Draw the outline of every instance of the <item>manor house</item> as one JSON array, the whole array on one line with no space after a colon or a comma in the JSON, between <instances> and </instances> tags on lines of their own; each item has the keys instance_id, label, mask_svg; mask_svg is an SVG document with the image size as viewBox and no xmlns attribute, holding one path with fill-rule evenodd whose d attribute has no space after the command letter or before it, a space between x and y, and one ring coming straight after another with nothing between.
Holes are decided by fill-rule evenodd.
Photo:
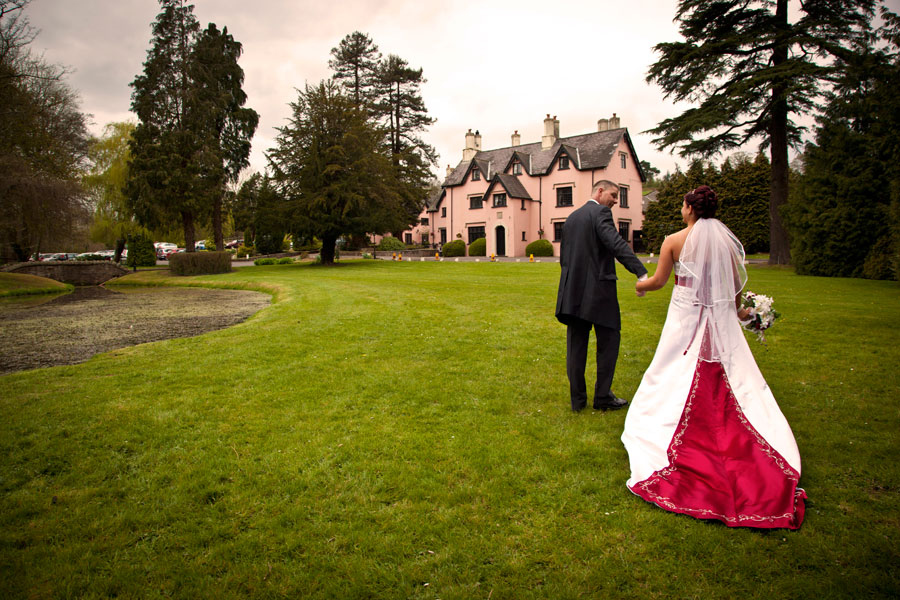
<instances>
[{"instance_id":1,"label":"manor house","mask_svg":"<svg viewBox=\"0 0 900 600\"><path fill-rule=\"evenodd\" d=\"M440 192L428 201L417 226L404 233L404 242L438 245L460 238L468 244L485 236L488 255L507 256L525 256L527 244L544 237L554 243L554 254L558 256L563 223L571 212L588 200L594 182L605 179L620 185L619 204L611 210L622 238L633 245L642 228L642 183L646 180L628 132L614 114L612 118L598 120L598 131L560 139L560 120L549 115L544 120L544 134L540 142L521 144L518 132L512 134L510 147L482 151L480 132L466 132L462 161L454 168L449 167Z\"/></svg>"}]
</instances>

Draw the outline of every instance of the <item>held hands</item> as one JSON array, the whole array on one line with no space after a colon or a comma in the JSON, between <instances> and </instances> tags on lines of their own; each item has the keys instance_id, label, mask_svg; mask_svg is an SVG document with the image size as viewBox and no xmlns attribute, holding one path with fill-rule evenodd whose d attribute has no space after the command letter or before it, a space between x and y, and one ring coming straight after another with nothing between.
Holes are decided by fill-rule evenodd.
<instances>
[{"instance_id":1,"label":"held hands","mask_svg":"<svg viewBox=\"0 0 900 600\"><path fill-rule=\"evenodd\" d=\"M636 283L636 293L637 297L643 297L647 294L646 293L645 291L640 291L639 286L640 283L648 279L648 277L646 274L639 277Z\"/></svg>"}]
</instances>

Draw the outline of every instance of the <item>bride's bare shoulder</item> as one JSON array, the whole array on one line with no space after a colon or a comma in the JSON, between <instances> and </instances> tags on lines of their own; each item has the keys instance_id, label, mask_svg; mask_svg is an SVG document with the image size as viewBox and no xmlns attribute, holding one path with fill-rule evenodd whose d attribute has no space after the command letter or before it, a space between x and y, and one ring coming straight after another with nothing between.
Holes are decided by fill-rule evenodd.
<instances>
[{"instance_id":1,"label":"bride's bare shoulder","mask_svg":"<svg viewBox=\"0 0 900 600\"><path fill-rule=\"evenodd\" d=\"M683 244L688 232L688 228L684 228L666 237L664 243L667 242L671 245L672 244L683 245Z\"/></svg>"},{"instance_id":2,"label":"bride's bare shoulder","mask_svg":"<svg viewBox=\"0 0 900 600\"><path fill-rule=\"evenodd\" d=\"M662 245L671 252L674 260L678 260L681 251L684 245L688 232L688 228L685 228L666 237Z\"/></svg>"}]
</instances>

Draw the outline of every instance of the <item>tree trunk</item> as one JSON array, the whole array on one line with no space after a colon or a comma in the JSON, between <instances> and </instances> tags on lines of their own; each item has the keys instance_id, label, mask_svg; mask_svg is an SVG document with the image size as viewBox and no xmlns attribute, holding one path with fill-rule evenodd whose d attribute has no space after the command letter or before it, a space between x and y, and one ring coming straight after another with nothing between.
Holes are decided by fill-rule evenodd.
<instances>
[{"instance_id":1,"label":"tree trunk","mask_svg":"<svg viewBox=\"0 0 900 600\"><path fill-rule=\"evenodd\" d=\"M118 238L115 245L114 262L118 263L121 262L121 257L127 241L123 238Z\"/></svg>"},{"instance_id":2,"label":"tree trunk","mask_svg":"<svg viewBox=\"0 0 900 600\"><path fill-rule=\"evenodd\" d=\"M216 197L214 201L212 220L215 246L217 251L224 251L224 242L223 231L222 214L223 196L221 192Z\"/></svg>"},{"instance_id":3,"label":"tree trunk","mask_svg":"<svg viewBox=\"0 0 900 600\"><path fill-rule=\"evenodd\" d=\"M335 249L337 236L333 235L325 235L322 239L322 246L320 254L322 265L333 265L335 260Z\"/></svg>"},{"instance_id":4,"label":"tree trunk","mask_svg":"<svg viewBox=\"0 0 900 600\"><path fill-rule=\"evenodd\" d=\"M791 259L788 233L784 227L779 208L787 203L789 188L788 142L787 135L788 109L786 94L787 82L776 82L773 86L770 131L771 178L770 183L770 255L769 264L777 265L790 264ZM777 0L776 16L780 30L776 35L776 45L773 53L772 62L775 69L788 60L788 47L787 0Z\"/></svg>"},{"instance_id":5,"label":"tree trunk","mask_svg":"<svg viewBox=\"0 0 900 600\"><path fill-rule=\"evenodd\" d=\"M195 252L195 233L193 219L193 213L184 210L181 214L182 214L183 225L185 241L185 252Z\"/></svg>"}]
</instances>

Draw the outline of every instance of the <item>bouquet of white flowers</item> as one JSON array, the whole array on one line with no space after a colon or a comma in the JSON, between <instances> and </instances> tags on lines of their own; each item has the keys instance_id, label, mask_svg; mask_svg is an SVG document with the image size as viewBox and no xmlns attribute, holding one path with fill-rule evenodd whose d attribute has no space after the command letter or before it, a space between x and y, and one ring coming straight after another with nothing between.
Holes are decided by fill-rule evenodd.
<instances>
[{"instance_id":1,"label":"bouquet of white flowers","mask_svg":"<svg viewBox=\"0 0 900 600\"><path fill-rule=\"evenodd\" d=\"M751 291L746 291L742 300L742 307L749 309L749 315L748 320L741 322L742 326L749 331L755 333L761 343L765 343L765 331L774 324L775 319L781 315L772 308L773 298L767 296L755 293Z\"/></svg>"}]
</instances>

